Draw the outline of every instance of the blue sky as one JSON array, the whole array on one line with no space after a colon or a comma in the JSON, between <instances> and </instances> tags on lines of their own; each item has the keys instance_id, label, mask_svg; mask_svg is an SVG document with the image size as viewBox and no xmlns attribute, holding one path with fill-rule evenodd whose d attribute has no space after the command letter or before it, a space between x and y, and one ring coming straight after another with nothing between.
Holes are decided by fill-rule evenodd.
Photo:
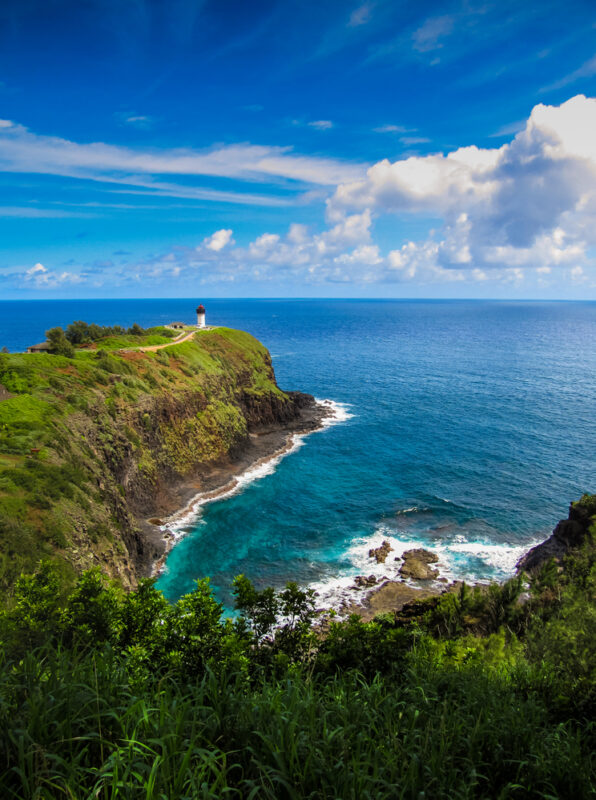
<instances>
[{"instance_id":1,"label":"blue sky","mask_svg":"<svg viewBox=\"0 0 596 800\"><path fill-rule=\"evenodd\" d=\"M237 2L121 0L78 2L6 0L0 5L0 298L180 296L489 297L596 298L596 7L593 2L345 2L277 1Z\"/></svg>"}]
</instances>

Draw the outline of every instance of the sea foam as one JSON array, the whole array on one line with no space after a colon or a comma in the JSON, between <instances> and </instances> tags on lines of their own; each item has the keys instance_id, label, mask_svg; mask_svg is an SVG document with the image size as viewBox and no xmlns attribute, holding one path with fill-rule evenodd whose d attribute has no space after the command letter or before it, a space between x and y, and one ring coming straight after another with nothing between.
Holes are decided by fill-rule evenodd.
<instances>
[{"instance_id":1,"label":"sea foam","mask_svg":"<svg viewBox=\"0 0 596 800\"><path fill-rule=\"evenodd\" d=\"M340 575L331 575L311 584L317 595L317 608L334 608L342 617L342 607L361 604L367 594L367 590L353 588L356 575L375 576L379 585L385 580L402 580L399 572L404 552L415 548L429 549L439 557L439 563L431 565L439 570L439 576L450 581L463 580L469 583L487 583L491 580L504 580L514 573L516 563L527 550L538 543L538 539L515 545L485 541L467 541L463 535L455 535L451 541L440 542L418 535L407 536L384 524L378 526L373 535L353 538L342 559L346 566ZM384 564L369 556L369 550L379 547L383 541L388 541L392 548ZM405 580L408 585L420 587L420 583L412 580ZM443 589L445 584L435 580L431 585ZM416 511L415 506L403 511Z\"/></svg>"}]
</instances>

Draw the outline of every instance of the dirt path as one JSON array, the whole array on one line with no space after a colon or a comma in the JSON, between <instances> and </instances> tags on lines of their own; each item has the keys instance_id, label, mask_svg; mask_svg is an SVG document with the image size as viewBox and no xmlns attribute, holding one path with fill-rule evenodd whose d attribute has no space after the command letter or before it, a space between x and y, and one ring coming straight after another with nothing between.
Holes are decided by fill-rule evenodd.
<instances>
[{"instance_id":1,"label":"dirt path","mask_svg":"<svg viewBox=\"0 0 596 800\"><path fill-rule=\"evenodd\" d=\"M167 343L158 345L148 346L144 346L133 348L124 348L118 351L121 352L154 352L188 340L201 330L213 330L212 326L206 327L201 329L197 328L187 333L183 333L174 339Z\"/></svg>"},{"instance_id":2,"label":"dirt path","mask_svg":"<svg viewBox=\"0 0 596 800\"><path fill-rule=\"evenodd\" d=\"M136 351L148 352L152 352L168 347L172 345L181 343L191 338L199 330L198 329L187 332L189 333L184 333L169 342L165 344L149 346L146 346L135 348Z\"/></svg>"}]
</instances>

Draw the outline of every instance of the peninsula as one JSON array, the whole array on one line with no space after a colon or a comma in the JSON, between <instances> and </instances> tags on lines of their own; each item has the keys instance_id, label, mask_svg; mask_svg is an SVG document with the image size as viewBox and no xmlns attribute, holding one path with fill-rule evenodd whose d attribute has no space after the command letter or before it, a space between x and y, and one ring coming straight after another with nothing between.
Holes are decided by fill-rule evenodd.
<instances>
[{"instance_id":1,"label":"peninsula","mask_svg":"<svg viewBox=\"0 0 596 800\"><path fill-rule=\"evenodd\" d=\"M136 587L139 578L149 575L155 562L163 555L166 544L159 526L161 519L186 505L199 492L217 490L250 464L279 452L293 433L315 430L328 411L307 394L282 391L277 385L268 351L248 333L223 327L205 328L205 311L200 306L197 327L178 324L145 330L136 325L127 331L73 323L65 334L60 328L49 331L46 353L0 354L0 586L6 598L20 573L33 570L41 558L56 561L67 585L85 569L96 565L126 588Z\"/></svg>"}]
</instances>

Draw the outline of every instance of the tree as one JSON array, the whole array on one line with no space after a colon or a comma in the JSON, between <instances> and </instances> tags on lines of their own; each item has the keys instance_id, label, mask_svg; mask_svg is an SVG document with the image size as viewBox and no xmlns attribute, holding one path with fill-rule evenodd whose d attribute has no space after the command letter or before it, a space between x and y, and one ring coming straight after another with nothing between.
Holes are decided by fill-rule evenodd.
<instances>
[{"instance_id":1,"label":"tree","mask_svg":"<svg viewBox=\"0 0 596 800\"><path fill-rule=\"evenodd\" d=\"M4 354L8 354L10 352L9 349L5 346L3 346L0 352Z\"/></svg>"},{"instance_id":2,"label":"tree","mask_svg":"<svg viewBox=\"0 0 596 800\"><path fill-rule=\"evenodd\" d=\"M53 354L62 355L70 358L74 358L75 351L73 346L66 337L64 331L61 327L56 327L46 331L46 338L50 345L50 352Z\"/></svg>"},{"instance_id":3,"label":"tree","mask_svg":"<svg viewBox=\"0 0 596 800\"><path fill-rule=\"evenodd\" d=\"M66 337L71 344L80 344L89 340L89 326L85 321L77 320L68 325L65 333Z\"/></svg>"},{"instance_id":4,"label":"tree","mask_svg":"<svg viewBox=\"0 0 596 800\"><path fill-rule=\"evenodd\" d=\"M145 332L143 328L136 323L134 323L128 330L128 334L136 336L140 336L144 335Z\"/></svg>"}]
</instances>

